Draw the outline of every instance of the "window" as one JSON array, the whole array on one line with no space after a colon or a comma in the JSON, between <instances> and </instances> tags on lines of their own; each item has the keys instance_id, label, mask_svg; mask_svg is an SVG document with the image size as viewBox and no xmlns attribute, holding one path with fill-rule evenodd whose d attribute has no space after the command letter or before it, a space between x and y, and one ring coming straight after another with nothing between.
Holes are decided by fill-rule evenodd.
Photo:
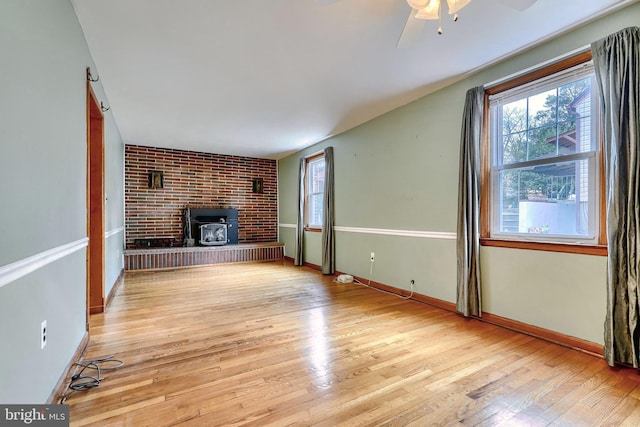
<instances>
[{"instance_id":1,"label":"window","mask_svg":"<svg viewBox=\"0 0 640 427\"><path fill-rule=\"evenodd\" d=\"M325 164L324 155L320 154L307 159L306 168L305 197L305 223L307 229L321 229L323 220L323 211Z\"/></svg>"},{"instance_id":2,"label":"window","mask_svg":"<svg viewBox=\"0 0 640 427\"><path fill-rule=\"evenodd\" d=\"M601 170L599 101L592 63L589 53L505 83L498 88L487 89L488 112L485 125L487 132L486 163L483 184L488 202L483 211L483 237L502 240L562 243L567 244L596 245L602 242L600 226L602 211L600 200Z\"/></svg>"}]
</instances>

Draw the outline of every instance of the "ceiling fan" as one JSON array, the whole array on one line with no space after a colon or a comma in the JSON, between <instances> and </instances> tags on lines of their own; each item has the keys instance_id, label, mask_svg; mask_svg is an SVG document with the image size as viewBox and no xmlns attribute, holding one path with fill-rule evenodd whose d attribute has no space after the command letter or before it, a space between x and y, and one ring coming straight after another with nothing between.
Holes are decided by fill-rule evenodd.
<instances>
[{"instance_id":1,"label":"ceiling fan","mask_svg":"<svg viewBox=\"0 0 640 427\"><path fill-rule=\"evenodd\" d=\"M406 0L409 5L412 9L402 31L396 46L399 48L407 47L413 44L419 37L427 20L437 20L441 21L445 0ZM457 21L458 17L457 13L473 0L446 0L448 8L448 14L453 15L453 20ZM523 11L533 5L537 0L496 0L499 2L519 11ZM317 3L324 4L332 3L338 0L316 0ZM438 33L442 35L442 28L440 24L438 28Z\"/></svg>"}]
</instances>

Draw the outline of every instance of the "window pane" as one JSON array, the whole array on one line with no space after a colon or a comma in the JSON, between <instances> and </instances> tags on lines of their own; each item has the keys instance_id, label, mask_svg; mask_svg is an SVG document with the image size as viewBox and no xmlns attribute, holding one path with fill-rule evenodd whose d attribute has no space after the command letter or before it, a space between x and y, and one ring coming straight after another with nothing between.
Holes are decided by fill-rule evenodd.
<instances>
[{"instance_id":1,"label":"window pane","mask_svg":"<svg viewBox=\"0 0 640 427\"><path fill-rule=\"evenodd\" d=\"M324 174L324 170L325 164L324 157L320 157L308 162L307 169L307 200L308 206L306 207L307 211L307 225L316 228L321 228L322 224L323 210Z\"/></svg>"},{"instance_id":2,"label":"window pane","mask_svg":"<svg viewBox=\"0 0 640 427\"><path fill-rule=\"evenodd\" d=\"M500 126L495 133L502 138L496 141L501 164L509 164L583 152L593 151L595 147L595 140L591 135L591 94L592 78L589 77L565 84L557 88L523 98L495 108L492 112Z\"/></svg>"},{"instance_id":3,"label":"window pane","mask_svg":"<svg viewBox=\"0 0 640 427\"><path fill-rule=\"evenodd\" d=\"M526 132L527 126L526 113L527 109L526 98L515 102L510 103L498 108L496 112L501 118L501 128L497 133L502 136L500 150L501 154L500 158L502 164L509 164L526 160L527 154L527 136Z\"/></svg>"},{"instance_id":4,"label":"window pane","mask_svg":"<svg viewBox=\"0 0 640 427\"><path fill-rule=\"evenodd\" d=\"M561 86L558 91L559 113L559 135L568 134L575 140L576 138L575 132L579 122L586 120L590 121L591 113L591 84L592 82L590 78L586 78ZM576 151L574 146L574 152Z\"/></svg>"},{"instance_id":5,"label":"window pane","mask_svg":"<svg viewBox=\"0 0 640 427\"><path fill-rule=\"evenodd\" d=\"M528 168L524 168L501 171L498 177L500 199L497 205L497 230L502 233L545 234L564 236L588 236L592 234L589 229L589 202L591 190L589 186L590 159L568 162L559 162Z\"/></svg>"},{"instance_id":6,"label":"window pane","mask_svg":"<svg viewBox=\"0 0 640 427\"><path fill-rule=\"evenodd\" d=\"M506 104L502 107L502 126L506 134L509 133L521 132L527 129L527 123L526 119L527 109L527 103L525 98L517 101Z\"/></svg>"},{"instance_id":7,"label":"window pane","mask_svg":"<svg viewBox=\"0 0 640 427\"><path fill-rule=\"evenodd\" d=\"M319 159L309 163L309 193L319 193L324 191L324 158Z\"/></svg>"},{"instance_id":8,"label":"window pane","mask_svg":"<svg viewBox=\"0 0 640 427\"><path fill-rule=\"evenodd\" d=\"M322 223L322 219L323 197L323 193L308 196L309 198L309 206L308 210L309 214L309 225L314 226L321 227Z\"/></svg>"},{"instance_id":9,"label":"window pane","mask_svg":"<svg viewBox=\"0 0 640 427\"><path fill-rule=\"evenodd\" d=\"M527 160L527 132L523 131L504 135L502 145L502 164L508 164L515 163Z\"/></svg>"},{"instance_id":10,"label":"window pane","mask_svg":"<svg viewBox=\"0 0 640 427\"><path fill-rule=\"evenodd\" d=\"M543 158L555 157L558 155L556 141L556 123L549 124L536 128L532 128L528 133L528 145L527 160L533 160Z\"/></svg>"},{"instance_id":11,"label":"window pane","mask_svg":"<svg viewBox=\"0 0 640 427\"><path fill-rule=\"evenodd\" d=\"M557 119L557 107L556 102L557 94L557 90L553 89L531 96L527 100L528 113L529 123L529 127L540 127L552 125L555 126Z\"/></svg>"},{"instance_id":12,"label":"window pane","mask_svg":"<svg viewBox=\"0 0 640 427\"><path fill-rule=\"evenodd\" d=\"M584 79L577 82L575 87L566 86L561 89L561 93L569 92L574 93L579 92L578 96L573 96L573 102L567 106L567 116L569 121L573 121L570 130L574 133L569 135L573 138L575 146L575 152L587 152L595 150L596 135L592 131L592 117L594 108L592 108L592 96L591 91L592 87L595 83L593 79Z\"/></svg>"}]
</instances>

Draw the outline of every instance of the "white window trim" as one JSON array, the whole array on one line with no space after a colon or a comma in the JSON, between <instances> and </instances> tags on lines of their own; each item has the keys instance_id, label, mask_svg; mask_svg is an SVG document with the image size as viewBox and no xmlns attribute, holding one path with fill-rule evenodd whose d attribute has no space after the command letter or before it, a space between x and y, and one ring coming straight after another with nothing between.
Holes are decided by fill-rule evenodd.
<instances>
[{"instance_id":1,"label":"white window trim","mask_svg":"<svg viewBox=\"0 0 640 427\"><path fill-rule=\"evenodd\" d=\"M487 136L487 153L489 157L488 170L489 178L488 205L485 213L489 215L488 226L488 238L506 241L558 244L598 245L600 237L600 214L599 199L604 196L600 194L601 158L601 137L600 108L594 108L591 117L591 127L594 133L592 137L596 139L594 151L537 159L505 165L498 165L497 156L497 147L493 140L491 134ZM583 236L503 232L499 231L499 215L497 211L499 192L500 171L515 169L551 163L558 163L584 159L589 160L589 199L588 214L590 235ZM581 78L593 74L593 61L589 61L535 80L492 95L487 96L489 105L486 111L490 116L492 108L527 96L531 96L561 85ZM494 131L491 117L487 117L487 130L490 134ZM600 102L597 98L597 87L592 86L592 101Z\"/></svg>"},{"instance_id":2,"label":"white window trim","mask_svg":"<svg viewBox=\"0 0 640 427\"><path fill-rule=\"evenodd\" d=\"M310 222L310 200L312 196L316 196L320 194L324 194L324 188L322 192L310 193L310 185L312 177L311 170L311 166L312 164L321 160L324 162L324 153L319 153L314 155L313 155L306 158L306 162L305 195L305 228L313 230L317 230L322 229L322 223L316 224Z\"/></svg>"}]
</instances>

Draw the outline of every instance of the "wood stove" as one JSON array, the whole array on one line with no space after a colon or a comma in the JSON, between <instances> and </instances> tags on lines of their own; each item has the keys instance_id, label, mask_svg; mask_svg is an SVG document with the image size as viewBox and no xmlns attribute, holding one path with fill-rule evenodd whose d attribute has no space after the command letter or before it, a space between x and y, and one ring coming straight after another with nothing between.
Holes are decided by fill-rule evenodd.
<instances>
[{"instance_id":1,"label":"wood stove","mask_svg":"<svg viewBox=\"0 0 640 427\"><path fill-rule=\"evenodd\" d=\"M227 244L228 242L227 224L223 222L218 223L214 223L204 224L200 225L200 237L199 244L205 246L219 246Z\"/></svg>"},{"instance_id":2,"label":"wood stove","mask_svg":"<svg viewBox=\"0 0 640 427\"><path fill-rule=\"evenodd\" d=\"M204 246L231 244L238 244L238 209L210 208L189 208L189 220L184 228L189 228L192 237L197 245Z\"/></svg>"}]
</instances>

